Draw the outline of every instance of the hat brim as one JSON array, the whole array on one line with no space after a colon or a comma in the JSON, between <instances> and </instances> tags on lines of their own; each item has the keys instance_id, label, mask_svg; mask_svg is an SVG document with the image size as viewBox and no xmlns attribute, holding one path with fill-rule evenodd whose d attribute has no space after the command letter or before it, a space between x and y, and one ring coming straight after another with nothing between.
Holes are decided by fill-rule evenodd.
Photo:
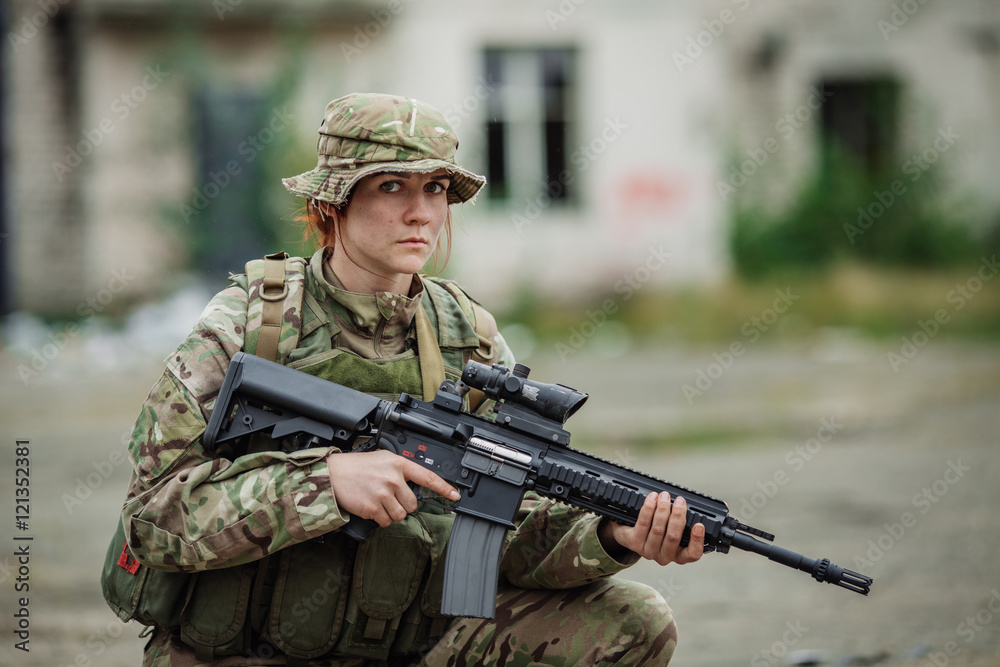
<instances>
[{"instance_id":1,"label":"hat brim","mask_svg":"<svg viewBox=\"0 0 1000 667\"><path fill-rule=\"evenodd\" d=\"M346 168L318 167L293 177L282 179L284 185L288 191L299 196L307 197L331 203L337 206L343 205L354 186L363 178L373 174L389 172L430 173L444 168L453 178L447 192L448 204L465 202L474 199L486 181L485 177L474 173L447 161L429 158L420 160L391 162L377 162L365 163L358 160Z\"/></svg>"}]
</instances>

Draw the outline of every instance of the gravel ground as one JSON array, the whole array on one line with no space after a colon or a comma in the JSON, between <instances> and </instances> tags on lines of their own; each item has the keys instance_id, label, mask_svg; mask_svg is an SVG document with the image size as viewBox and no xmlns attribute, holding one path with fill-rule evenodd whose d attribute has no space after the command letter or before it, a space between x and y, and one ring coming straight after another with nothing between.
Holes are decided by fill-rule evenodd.
<instances>
[{"instance_id":1,"label":"gravel ground","mask_svg":"<svg viewBox=\"0 0 1000 667\"><path fill-rule=\"evenodd\" d=\"M533 378L567 384L592 393L588 403L569 423L575 445L726 500L737 517L777 535L776 543L875 577L868 599L747 553L711 554L689 567L638 565L626 574L660 589L676 613L682 638L673 664L685 666L781 665L786 664L1000 666L1000 520L993 511L1000 503L1000 455L997 451L1000 401L1000 346L935 341L894 370L885 355L899 352L900 343L871 343L834 335L804 345L750 345L742 356L728 360L723 345L701 349L674 347L607 360L586 347L563 362L554 354L535 353ZM70 347L26 384L18 378L19 359L0 350L0 507L4 516L0 560L0 665L125 667L140 664L139 625L123 626L104 605L98 585L99 570L127 481L123 439L159 369L156 360L138 360L117 368L90 369L83 350ZM14 446L18 437L30 440L31 514L27 531L15 529ZM30 653L15 649L20 596L28 597ZM18 593L17 546L30 545L29 590Z\"/></svg>"}]
</instances>

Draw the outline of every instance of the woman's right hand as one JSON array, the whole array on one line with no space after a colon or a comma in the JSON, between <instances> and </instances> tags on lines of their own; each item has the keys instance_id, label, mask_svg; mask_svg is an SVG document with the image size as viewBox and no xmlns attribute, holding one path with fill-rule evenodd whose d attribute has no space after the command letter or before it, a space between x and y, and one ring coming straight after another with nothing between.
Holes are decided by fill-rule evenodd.
<instances>
[{"instance_id":1,"label":"woman's right hand","mask_svg":"<svg viewBox=\"0 0 1000 667\"><path fill-rule=\"evenodd\" d=\"M414 462L388 451L380 450L368 452L333 453L326 458L333 491L339 507L352 515L373 520L383 527L403 520L407 514L416 511L419 502L407 482L412 482L453 500L461 498L459 492L437 475Z\"/></svg>"}]
</instances>

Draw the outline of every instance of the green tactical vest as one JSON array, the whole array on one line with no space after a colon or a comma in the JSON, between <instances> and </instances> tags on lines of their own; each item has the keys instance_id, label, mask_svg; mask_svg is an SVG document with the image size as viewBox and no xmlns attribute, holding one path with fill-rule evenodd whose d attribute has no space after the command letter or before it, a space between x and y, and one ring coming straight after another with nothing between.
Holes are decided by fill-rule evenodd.
<instances>
[{"instance_id":1,"label":"green tactical vest","mask_svg":"<svg viewBox=\"0 0 1000 667\"><path fill-rule=\"evenodd\" d=\"M139 590L117 591L105 581L105 597L120 617L178 630L183 641L193 647L199 659L209 661L228 655L265 654L268 641L288 656L290 665L328 654L381 660L392 654L414 653L433 644L446 628L449 619L440 613L446 544L455 515L423 502L416 513L388 527L375 529L363 545L337 531L286 549L254 563L193 574L166 573L143 567L142 576L127 581ZM338 334L333 318L304 288L308 264L300 258L287 258L284 295L302 298L301 321L259 336L249 327L244 349L252 354L263 337L270 335L278 360L296 369L391 400L403 392L428 398L427 391L440 382L424 364L427 336L418 335L419 357L411 350L387 359L366 360L334 345ZM424 278L423 310L446 377L458 380L465 362L475 353L480 361L492 356L492 343L484 336L484 313L452 283ZM263 276L264 264L259 260L247 264L247 275L234 277L235 282L250 289L249 320L252 324L264 288L254 289L255 279ZM264 436L253 436L246 451L273 449L275 442ZM113 541L105 567L105 578L116 576L113 553L123 548Z\"/></svg>"}]
</instances>

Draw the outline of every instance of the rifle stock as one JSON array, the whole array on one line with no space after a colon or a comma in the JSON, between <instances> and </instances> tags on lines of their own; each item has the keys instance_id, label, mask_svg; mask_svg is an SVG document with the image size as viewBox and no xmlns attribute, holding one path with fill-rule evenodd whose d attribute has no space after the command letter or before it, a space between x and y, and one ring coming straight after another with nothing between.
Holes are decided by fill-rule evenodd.
<instances>
[{"instance_id":1,"label":"rifle stock","mask_svg":"<svg viewBox=\"0 0 1000 667\"><path fill-rule=\"evenodd\" d=\"M722 500L568 447L571 435L561 427L588 397L570 388L527 380L528 368L518 365L514 370L468 362L460 384L445 380L432 403L403 394L395 404L250 355L237 353L232 359L203 440L206 451L254 432L267 431L276 439L294 434L306 436L306 447L325 442L346 448L367 441L358 449L384 448L430 469L461 491L462 498L446 508L457 513L447 551L442 614L493 618L498 571L506 531L514 527L513 521L524 493L530 489L543 496L578 507L623 524L634 525L647 494L666 491L674 499L684 496L688 507L682 544L686 544L696 522L705 525L705 551L727 553L731 547L763 555L770 560L811 574L817 581L831 583L867 596L873 579L832 564L828 559L815 560L770 543L775 536L737 521ZM470 385L497 400L495 419L490 420L462 411L462 397ZM377 524L354 517L343 530L361 542Z\"/></svg>"}]
</instances>

